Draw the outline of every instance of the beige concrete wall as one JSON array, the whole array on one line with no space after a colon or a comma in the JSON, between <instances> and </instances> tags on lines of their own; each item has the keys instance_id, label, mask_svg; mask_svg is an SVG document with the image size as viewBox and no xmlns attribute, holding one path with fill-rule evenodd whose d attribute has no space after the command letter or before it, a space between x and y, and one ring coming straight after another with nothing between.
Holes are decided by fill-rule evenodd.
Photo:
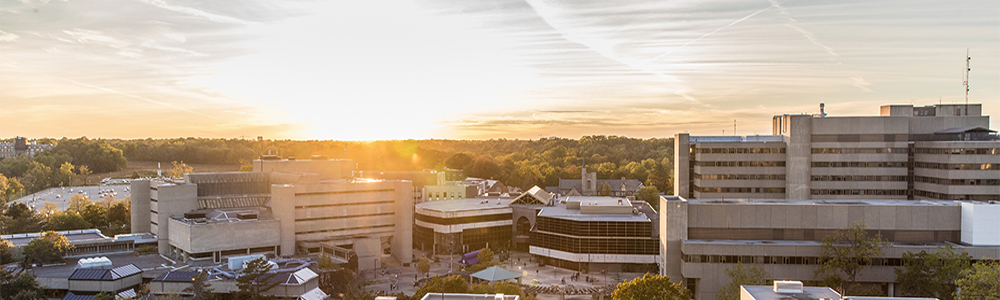
<instances>
[{"instance_id":1,"label":"beige concrete wall","mask_svg":"<svg viewBox=\"0 0 1000 300\"><path fill-rule=\"evenodd\" d=\"M689 161L690 151L689 153L690 146L689 142L690 136L686 133L681 134L675 134L674 141L674 177L674 195L685 197L691 197L691 193L689 185L687 184L691 179L689 175L690 162Z\"/></svg>"},{"instance_id":2,"label":"beige concrete wall","mask_svg":"<svg viewBox=\"0 0 1000 300\"><path fill-rule=\"evenodd\" d=\"M171 219L169 223L170 231L170 244L189 253L198 253L262 247L272 247L280 244L280 220L256 220L227 223L201 224L193 225Z\"/></svg>"},{"instance_id":3,"label":"beige concrete wall","mask_svg":"<svg viewBox=\"0 0 1000 300\"><path fill-rule=\"evenodd\" d=\"M144 233L151 232L151 216L150 207L151 203L150 198L150 180L134 180L130 183L131 197L130 195L131 219L131 233Z\"/></svg>"},{"instance_id":4,"label":"beige concrete wall","mask_svg":"<svg viewBox=\"0 0 1000 300\"><path fill-rule=\"evenodd\" d=\"M397 259L400 263L407 264L411 263L413 258L413 235L414 213L414 203L412 191L412 182L406 181L392 181L395 189L395 225L396 225L391 247L392 256Z\"/></svg>"},{"instance_id":5,"label":"beige concrete wall","mask_svg":"<svg viewBox=\"0 0 1000 300\"><path fill-rule=\"evenodd\" d=\"M810 175L811 165L811 136L813 132L812 116L804 115L789 116L786 120L789 124L789 129L786 140L786 188L785 192L787 199L810 199L811 195Z\"/></svg>"},{"instance_id":6,"label":"beige concrete wall","mask_svg":"<svg viewBox=\"0 0 1000 300\"><path fill-rule=\"evenodd\" d=\"M280 172L303 173L310 173L317 174L322 179L337 179L350 178L355 167L355 163L351 160L297 160L293 161L283 160L255 160L253 166L255 172Z\"/></svg>"},{"instance_id":7,"label":"beige concrete wall","mask_svg":"<svg viewBox=\"0 0 1000 300\"><path fill-rule=\"evenodd\" d=\"M194 184L182 184L176 185L173 184L169 185L162 185L155 187L155 196L157 213L151 215L155 224L151 226L156 227L160 254L168 255L170 250L169 239L169 228L168 224L171 217L183 216L184 213L198 209L197 198L197 186Z\"/></svg>"},{"instance_id":8,"label":"beige concrete wall","mask_svg":"<svg viewBox=\"0 0 1000 300\"><path fill-rule=\"evenodd\" d=\"M280 243L280 255L285 256L294 254L296 250L296 240L295 205L295 186L291 185L278 185L276 184L271 186L271 199L267 204L271 209L275 219L279 219Z\"/></svg>"},{"instance_id":9,"label":"beige concrete wall","mask_svg":"<svg viewBox=\"0 0 1000 300\"><path fill-rule=\"evenodd\" d=\"M961 208L956 205L945 206L929 205L908 205L890 206L858 204L817 204L813 203L793 204L731 203L691 203L689 207L689 222L687 226L697 228L765 228L788 229L839 229L851 226L857 221L864 223L871 230L930 230L952 231L961 229Z\"/></svg>"},{"instance_id":10,"label":"beige concrete wall","mask_svg":"<svg viewBox=\"0 0 1000 300\"><path fill-rule=\"evenodd\" d=\"M683 254L680 243L688 238L688 231L689 203L682 198L667 199L661 196L660 201L659 223L660 256L662 261L660 263L661 275L669 276L672 282L679 283L683 283L683 277L681 273L681 258Z\"/></svg>"}]
</instances>

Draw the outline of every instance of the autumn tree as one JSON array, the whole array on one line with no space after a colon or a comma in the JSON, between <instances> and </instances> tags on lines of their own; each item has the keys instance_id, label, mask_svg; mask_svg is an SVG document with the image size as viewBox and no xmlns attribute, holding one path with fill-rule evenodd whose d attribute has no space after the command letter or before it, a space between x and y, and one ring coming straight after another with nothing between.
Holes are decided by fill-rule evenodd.
<instances>
[{"instance_id":1,"label":"autumn tree","mask_svg":"<svg viewBox=\"0 0 1000 300\"><path fill-rule=\"evenodd\" d=\"M767 285L767 281L771 280L771 276L760 265L754 264L745 265L741 263L737 263L736 265L725 270L726 275L730 278L730 282L718 290L716 294L716 299L721 300L740 300L740 286L745 285Z\"/></svg>"},{"instance_id":2,"label":"autumn tree","mask_svg":"<svg viewBox=\"0 0 1000 300\"><path fill-rule=\"evenodd\" d=\"M477 255L477 257L480 263L489 263L493 261L494 257L494 253L491 249L487 247L480 250L480 251Z\"/></svg>"},{"instance_id":3,"label":"autumn tree","mask_svg":"<svg viewBox=\"0 0 1000 300\"><path fill-rule=\"evenodd\" d=\"M78 166L78 172L81 179L84 185L88 185L88 178L92 173L92 172L89 167L85 165L80 165L82 166Z\"/></svg>"},{"instance_id":4,"label":"autumn tree","mask_svg":"<svg viewBox=\"0 0 1000 300\"><path fill-rule=\"evenodd\" d=\"M451 155L444 163L445 167L452 169L465 169L471 165L473 161L473 157L469 154L460 152L461 153L456 153Z\"/></svg>"},{"instance_id":5,"label":"autumn tree","mask_svg":"<svg viewBox=\"0 0 1000 300\"><path fill-rule=\"evenodd\" d=\"M955 253L954 248L950 246L939 247L935 252L922 251L919 253L905 252L902 257L903 267L895 269L897 280L900 284L900 290L904 296L931 297L943 300L954 300L955 283L971 265L972 256L965 252Z\"/></svg>"},{"instance_id":6,"label":"autumn tree","mask_svg":"<svg viewBox=\"0 0 1000 300\"><path fill-rule=\"evenodd\" d=\"M174 161L172 169L168 172L168 176L176 178L184 177L184 174L191 173L193 172L193 167L189 166L182 161L180 162Z\"/></svg>"},{"instance_id":7,"label":"autumn tree","mask_svg":"<svg viewBox=\"0 0 1000 300\"><path fill-rule=\"evenodd\" d=\"M971 300L975 299L988 300L1000 300L1000 260L990 259L984 259L972 265L972 267L965 272L962 277L956 281L958 289L955 293L957 294L955 298L958 300Z\"/></svg>"},{"instance_id":8,"label":"autumn tree","mask_svg":"<svg viewBox=\"0 0 1000 300\"><path fill-rule=\"evenodd\" d=\"M75 247L68 242L66 237L58 234L52 231L45 231L42 236L31 241L23 249L24 261L29 264L43 264L63 261L63 256L68 251Z\"/></svg>"},{"instance_id":9,"label":"autumn tree","mask_svg":"<svg viewBox=\"0 0 1000 300\"><path fill-rule=\"evenodd\" d=\"M418 260L417 266L417 270L421 273L428 273L430 269L429 259L423 257Z\"/></svg>"},{"instance_id":10,"label":"autumn tree","mask_svg":"<svg viewBox=\"0 0 1000 300\"><path fill-rule=\"evenodd\" d=\"M66 211L82 212L86 207L92 205L93 203L87 195L77 194L72 196L68 202Z\"/></svg>"},{"instance_id":11,"label":"autumn tree","mask_svg":"<svg viewBox=\"0 0 1000 300\"><path fill-rule=\"evenodd\" d=\"M655 275L647 273L642 277L637 278L630 281L619 283L612 294L612 299L617 300L687 300L691 299L691 293L679 283L672 283L669 276Z\"/></svg>"},{"instance_id":12,"label":"autumn tree","mask_svg":"<svg viewBox=\"0 0 1000 300\"><path fill-rule=\"evenodd\" d=\"M23 191L23 187L17 178L9 178L0 173L0 211L7 207L7 203L17 195Z\"/></svg>"},{"instance_id":13,"label":"autumn tree","mask_svg":"<svg viewBox=\"0 0 1000 300\"><path fill-rule=\"evenodd\" d=\"M821 247L820 267L815 270L815 276L820 279L828 286L844 288L844 280L848 285L845 290L850 294L856 295L865 294L870 294L874 291L863 290L857 282L857 277L860 272L871 266L874 259L879 258L883 255L883 249L889 246L888 241L884 240L879 233L869 237L866 225L860 222L850 227L838 230L832 235L824 237ZM841 273L847 278L841 278Z\"/></svg>"}]
</instances>

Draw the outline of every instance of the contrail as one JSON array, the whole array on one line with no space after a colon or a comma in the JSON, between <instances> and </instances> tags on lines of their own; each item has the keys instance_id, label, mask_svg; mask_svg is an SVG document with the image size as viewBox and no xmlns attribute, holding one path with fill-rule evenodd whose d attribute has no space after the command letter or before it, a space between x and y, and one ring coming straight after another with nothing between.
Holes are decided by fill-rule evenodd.
<instances>
[{"instance_id":1,"label":"contrail","mask_svg":"<svg viewBox=\"0 0 1000 300\"><path fill-rule=\"evenodd\" d=\"M76 81L66 79L70 82L82 86L110 93L117 94L123 96L141 100L158 105L165 106L175 109L211 118L215 118L213 116L198 112L188 109L174 106L170 103L163 102L140 96L126 93L106 88L83 83Z\"/></svg>"},{"instance_id":2,"label":"contrail","mask_svg":"<svg viewBox=\"0 0 1000 300\"><path fill-rule=\"evenodd\" d=\"M730 27L750 18L758 14L773 8L772 6L762 9L744 17L724 26L705 34L702 36L686 43L677 48L648 60L647 62L656 60L663 57L668 55L689 45L693 43L701 40L709 36L722 30Z\"/></svg>"}]
</instances>

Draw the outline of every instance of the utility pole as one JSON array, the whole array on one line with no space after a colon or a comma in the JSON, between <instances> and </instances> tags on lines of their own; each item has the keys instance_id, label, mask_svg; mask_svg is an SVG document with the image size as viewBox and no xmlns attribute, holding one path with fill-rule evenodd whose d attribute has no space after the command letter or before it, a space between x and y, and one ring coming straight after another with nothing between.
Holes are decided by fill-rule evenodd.
<instances>
[{"instance_id":1,"label":"utility pole","mask_svg":"<svg viewBox=\"0 0 1000 300\"><path fill-rule=\"evenodd\" d=\"M969 54L969 50L967 47L967 53L966 57L967 59L967 63L964 74L963 79L963 84L965 88L965 114L967 115L969 114L968 109L968 101L970 88L969 87L969 71L971 71L970 64L971 60L971 56Z\"/></svg>"}]
</instances>

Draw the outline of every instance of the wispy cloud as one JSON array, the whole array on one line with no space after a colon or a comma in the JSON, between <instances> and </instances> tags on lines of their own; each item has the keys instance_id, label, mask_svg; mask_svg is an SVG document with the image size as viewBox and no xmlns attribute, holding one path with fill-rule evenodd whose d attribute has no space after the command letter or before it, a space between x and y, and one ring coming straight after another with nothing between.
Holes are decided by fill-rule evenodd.
<instances>
[{"instance_id":1,"label":"wispy cloud","mask_svg":"<svg viewBox=\"0 0 1000 300\"><path fill-rule=\"evenodd\" d=\"M864 78L858 77L851 77L852 83L853 81L852 85L866 92L871 92L873 91L869 88L867 87L871 85L871 83L867 82Z\"/></svg>"},{"instance_id":2,"label":"wispy cloud","mask_svg":"<svg viewBox=\"0 0 1000 300\"><path fill-rule=\"evenodd\" d=\"M789 22L785 25L797 31L802 34L805 38L813 44L822 48L828 53L834 56L838 56L838 54L831 48L820 42L813 33L806 30L794 24L796 21L776 0L769 0L770 4L775 8L779 10L780 14L785 16Z\"/></svg>"},{"instance_id":3,"label":"wispy cloud","mask_svg":"<svg viewBox=\"0 0 1000 300\"><path fill-rule=\"evenodd\" d=\"M121 92L113 89L92 85L80 82L73 80L67 80L67 81L80 86L86 87L105 92L119 95L124 96L130 98L141 100L146 102L190 113L195 114L206 117L213 118L215 117L213 116L199 112L183 107L175 106L170 103L160 101L141 96L136 95L128 93Z\"/></svg>"},{"instance_id":4,"label":"wispy cloud","mask_svg":"<svg viewBox=\"0 0 1000 300\"><path fill-rule=\"evenodd\" d=\"M716 29L701 36L695 39L689 41L667 52L652 58L648 61L654 61L667 56L694 43L699 41L716 33L723 30L733 26L737 24L753 17L772 8L773 7L768 7L763 9L756 11L748 15L734 21L726 25Z\"/></svg>"},{"instance_id":5,"label":"wispy cloud","mask_svg":"<svg viewBox=\"0 0 1000 300\"><path fill-rule=\"evenodd\" d=\"M12 33L5 32L1 30L0 31L0 42L12 42L20 38L19 37L19 36Z\"/></svg>"},{"instance_id":6,"label":"wispy cloud","mask_svg":"<svg viewBox=\"0 0 1000 300\"><path fill-rule=\"evenodd\" d=\"M247 21L232 17L207 12L195 8L171 4L161 0L139 0L145 3L176 12L206 19L213 22L226 24L247 25L256 25L260 23Z\"/></svg>"}]
</instances>

